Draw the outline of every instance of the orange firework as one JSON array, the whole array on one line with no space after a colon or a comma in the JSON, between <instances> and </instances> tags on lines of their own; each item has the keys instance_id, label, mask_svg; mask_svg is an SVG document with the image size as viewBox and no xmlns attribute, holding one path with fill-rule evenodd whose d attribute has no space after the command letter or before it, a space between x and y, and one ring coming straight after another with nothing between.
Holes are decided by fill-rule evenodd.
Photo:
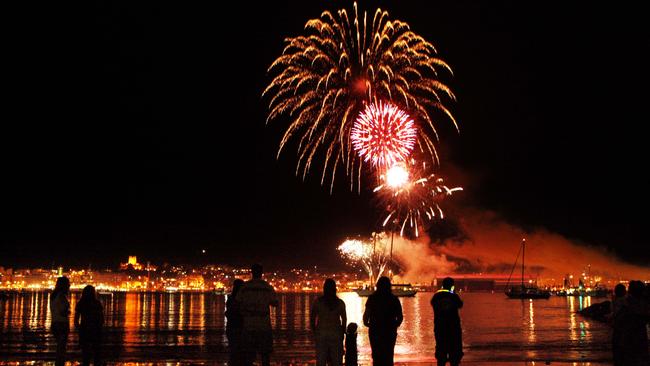
<instances>
[{"instance_id":1,"label":"orange firework","mask_svg":"<svg viewBox=\"0 0 650 366\"><path fill-rule=\"evenodd\" d=\"M338 167L344 167L353 188L355 176L360 190L362 158L353 153L351 131L355 120L366 104L374 100L385 100L409 113L419 124L415 138L419 149L438 163L434 141L438 138L436 128L438 116L445 116L457 125L445 103L455 98L450 89L440 81L440 76L451 71L450 67L438 56L434 46L412 31L407 23L389 19L388 12L377 9L372 17L364 12L359 14L356 2L351 13L344 9L333 13L325 10L319 19L309 20L305 26L305 34L286 39L286 45L281 56L276 59L268 70L275 76L264 92L270 99L268 121L284 116L290 121L281 140L278 153L292 140L296 143L298 151L296 173L306 177L316 156L322 157L321 184L329 177L332 187ZM406 152L401 152L395 159L399 159Z\"/></svg>"}]
</instances>

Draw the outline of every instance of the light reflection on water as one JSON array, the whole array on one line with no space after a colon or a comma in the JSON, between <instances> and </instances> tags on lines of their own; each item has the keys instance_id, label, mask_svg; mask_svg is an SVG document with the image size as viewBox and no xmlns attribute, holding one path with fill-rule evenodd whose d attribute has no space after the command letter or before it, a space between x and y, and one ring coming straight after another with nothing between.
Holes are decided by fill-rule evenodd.
<instances>
[{"instance_id":1,"label":"light reflection on water","mask_svg":"<svg viewBox=\"0 0 650 366\"><path fill-rule=\"evenodd\" d=\"M586 319L574 312L591 304L591 298L555 297L548 300L509 300L503 294L467 293L463 297L465 306L461 313L464 334L465 360L484 361L554 360L572 362L609 360L610 331L607 325ZM114 360L134 361L143 360L223 360L227 359L224 311L226 298L222 295L194 293L115 293L101 296L106 315L106 354ZM25 292L0 301L0 358L20 360L49 357L53 350L53 340L49 332L49 292ZM271 313L275 343L275 358L282 360L313 360L313 342L309 329L309 307L317 295L301 294L282 294L280 298L280 306ZM404 314L404 322L400 329L396 347L396 360L401 361L434 362L433 316L430 304L431 293L419 293L415 298L401 298ZM366 328L362 326L362 317L365 300L354 293L339 293L346 304L348 321L359 324L358 346L361 361L369 361L370 351ZM73 331L70 338L70 351L78 352L76 335ZM70 300L73 309L79 294L73 294Z\"/></svg>"}]
</instances>

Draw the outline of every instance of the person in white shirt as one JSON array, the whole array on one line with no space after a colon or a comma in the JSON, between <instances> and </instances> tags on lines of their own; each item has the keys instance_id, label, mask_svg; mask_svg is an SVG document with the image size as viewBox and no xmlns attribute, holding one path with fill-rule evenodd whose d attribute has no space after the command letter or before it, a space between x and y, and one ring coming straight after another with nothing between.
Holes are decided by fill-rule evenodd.
<instances>
[{"instance_id":1,"label":"person in white shirt","mask_svg":"<svg viewBox=\"0 0 650 366\"><path fill-rule=\"evenodd\" d=\"M272 351L272 331L269 306L278 307L278 302L274 288L262 279L262 266L259 264L255 264L251 267L252 273L252 279L246 282L241 288L235 298L241 312L243 323L241 337L241 344L242 350L245 354L244 360L244 364L248 365L252 365L258 353L261 354L262 366L270 366L270 354Z\"/></svg>"},{"instance_id":2,"label":"person in white shirt","mask_svg":"<svg viewBox=\"0 0 650 366\"><path fill-rule=\"evenodd\" d=\"M323 291L323 295L317 298L312 305L310 313L310 327L314 333L316 348L316 366L324 366L329 363L330 366L339 366L342 364L343 350L343 339L347 322L345 303L336 295L336 284L333 279L329 278L324 282Z\"/></svg>"}]
</instances>

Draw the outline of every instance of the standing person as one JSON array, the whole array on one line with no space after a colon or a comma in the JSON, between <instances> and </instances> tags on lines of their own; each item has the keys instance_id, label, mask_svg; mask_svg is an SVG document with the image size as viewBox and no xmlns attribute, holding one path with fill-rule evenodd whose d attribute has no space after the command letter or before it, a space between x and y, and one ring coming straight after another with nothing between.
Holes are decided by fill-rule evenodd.
<instances>
[{"instance_id":1,"label":"standing person","mask_svg":"<svg viewBox=\"0 0 650 366\"><path fill-rule=\"evenodd\" d=\"M325 280L323 288L323 295L317 298L312 305L310 313L310 325L311 329L314 333L316 346L316 366L324 366L329 362L329 366L340 366L342 361L343 353L343 339L347 322L345 303L336 296L336 285L333 279L329 278Z\"/></svg>"},{"instance_id":2,"label":"standing person","mask_svg":"<svg viewBox=\"0 0 650 366\"><path fill-rule=\"evenodd\" d=\"M358 364L357 336L357 331L358 327L356 323L352 322L348 324L345 339L345 366L357 366Z\"/></svg>"},{"instance_id":3,"label":"standing person","mask_svg":"<svg viewBox=\"0 0 650 366\"><path fill-rule=\"evenodd\" d=\"M244 363L251 366L259 352L261 356L262 366L270 366L270 354L272 351L272 331L269 306L277 307L278 305L276 294L272 286L262 279L263 267L259 264L255 264L251 267L252 279L244 283L235 299L240 307L243 320L241 339L242 350L246 353Z\"/></svg>"},{"instance_id":4,"label":"standing person","mask_svg":"<svg viewBox=\"0 0 650 366\"><path fill-rule=\"evenodd\" d=\"M628 288L628 295L617 319L621 327L621 352L622 364L628 366L646 366L650 364L650 359L648 349L648 340L647 325L650 320L650 315L647 303L644 298L645 286L642 281L630 281Z\"/></svg>"},{"instance_id":5,"label":"standing person","mask_svg":"<svg viewBox=\"0 0 650 366\"><path fill-rule=\"evenodd\" d=\"M400 301L391 291L391 283L388 277L383 276L379 278L376 287L376 291L371 295L368 298L363 316L363 324L369 328L369 338L372 352L373 364L375 366L393 365L394 354L394 350L397 334L397 329L401 324L403 320L402 309Z\"/></svg>"},{"instance_id":6,"label":"standing person","mask_svg":"<svg viewBox=\"0 0 650 366\"><path fill-rule=\"evenodd\" d=\"M226 328L226 332L229 348L230 365L238 366L242 365L241 336L243 320L239 305L235 299L245 281L238 279L234 280L232 290L226 302L226 310L225 314L227 321Z\"/></svg>"},{"instance_id":7,"label":"standing person","mask_svg":"<svg viewBox=\"0 0 650 366\"><path fill-rule=\"evenodd\" d=\"M67 277L63 276L58 278L54 289L50 296L51 326L51 330L54 336L57 345L56 350L56 357L55 366L62 366L65 364L68 335L70 330L69 325L70 306L68 298L70 283Z\"/></svg>"},{"instance_id":8,"label":"standing person","mask_svg":"<svg viewBox=\"0 0 650 366\"><path fill-rule=\"evenodd\" d=\"M622 341L622 323L620 320L621 311L626 301L626 289L624 285L619 283L614 287L614 295L611 302L611 323L613 328L612 335L612 342L613 362L614 366L623 366Z\"/></svg>"},{"instance_id":9,"label":"standing person","mask_svg":"<svg viewBox=\"0 0 650 366\"><path fill-rule=\"evenodd\" d=\"M463 307L463 302L457 294L453 292L454 286L454 280L447 276L442 283L442 288L435 293L431 300L431 304L434 312L434 332L436 344L435 358L436 357L438 366L444 366L448 360L451 366L455 366L459 365L463 355L462 348L462 335L461 324L458 310Z\"/></svg>"},{"instance_id":10,"label":"standing person","mask_svg":"<svg viewBox=\"0 0 650 366\"><path fill-rule=\"evenodd\" d=\"M86 366L90 364L91 358L95 366L101 365L101 345L102 331L104 320L103 307L100 301L96 297L96 292L94 286L88 285L83 289L81 297L75 308L74 323L79 332L79 341L82 351L82 365Z\"/></svg>"}]
</instances>

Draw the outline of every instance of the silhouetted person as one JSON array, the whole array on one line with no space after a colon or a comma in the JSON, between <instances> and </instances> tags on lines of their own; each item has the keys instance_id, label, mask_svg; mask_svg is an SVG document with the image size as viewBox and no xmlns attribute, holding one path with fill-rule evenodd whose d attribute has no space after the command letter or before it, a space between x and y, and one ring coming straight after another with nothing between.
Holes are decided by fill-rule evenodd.
<instances>
[{"instance_id":1,"label":"silhouetted person","mask_svg":"<svg viewBox=\"0 0 650 366\"><path fill-rule=\"evenodd\" d=\"M627 291L623 284L617 284L614 289L613 297L611 303L611 323L613 328L612 335L612 342L613 362L614 366L623 366L623 354L622 333L624 330L622 327L623 323L620 318L621 312L625 304Z\"/></svg>"},{"instance_id":2,"label":"silhouetted person","mask_svg":"<svg viewBox=\"0 0 650 366\"><path fill-rule=\"evenodd\" d=\"M101 365L101 351L102 331L104 320L103 307L100 301L96 297L95 287L88 285L83 289L81 297L75 308L74 323L79 332L79 341L82 351L83 366L90 365L91 358L95 366Z\"/></svg>"},{"instance_id":3,"label":"silhouetted person","mask_svg":"<svg viewBox=\"0 0 650 366\"><path fill-rule=\"evenodd\" d=\"M619 326L621 330L621 352L620 357L622 365L631 366L646 366L650 364L650 358L648 352L648 342L647 325L650 319L648 304L644 298L645 285L640 281L630 281L628 288L628 293L625 303L616 319L617 323L614 327Z\"/></svg>"},{"instance_id":4,"label":"silhouetted person","mask_svg":"<svg viewBox=\"0 0 650 366\"><path fill-rule=\"evenodd\" d=\"M394 350L397 334L397 329L401 324L403 319L401 303L397 297L391 293L391 283L388 277L383 276L379 278L376 287L376 291L368 297L363 317L364 325L369 328L369 337L372 353L373 365L378 366L393 365Z\"/></svg>"},{"instance_id":5,"label":"silhouetted person","mask_svg":"<svg viewBox=\"0 0 650 366\"><path fill-rule=\"evenodd\" d=\"M67 344L69 332L70 331L69 324L70 306L68 298L70 283L68 278L64 276L58 278L54 289L50 296L51 326L51 330L54 336L57 345L56 350L56 358L55 365L57 366L65 364Z\"/></svg>"},{"instance_id":6,"label":"silhouetted person","mask_svg":"<svg viewBox=\"0 0 650 366\"><path fill-rule=\"evenodd\" d=\"M462 348L462 334L460 318L458 311L463 306L463 302L457 294L453 292L454 282L453 278L447 277L442 281L442 288L435 293L431 300L431 304L434 312L434 332L436 344L435 356L439 366L444 366L448 360L451 366L458 366L463 355Z\"/></svg>"},{"instance_id":7,"label":"silhouetted person","mask_svg":"<svg viewBox=\"0 0 650 366\"><path fill-rule=\"evenodd\" d=\"M314 334L316 346L316 366L323 366L327 364L333 366L340 366L342 361L343 353L343 340L347 321L345 303L336 296L336 285L333 279L329 278L325 280L323 288L323 295L317 298L312 305L310 313L310 326Z\"/></svg>"},{"instance_id":8,"label":"silhouetted person","mask_svg":"<svg viewBox=\"0 0 650 366\"><path fill-rule=\"evenodd\" d=\"M278 303L275 291L272 286L262 279L262 266L259 264L255 264L251 267L252 275L252 279L244 283L235 299L238 303L240 307L243 320L241 343L242 349L245 354L245 364L250 365L253 363L258 353L261 355L262 366L270 366L270 354L273 348L272 331L269 306L277 307Z\"/></svg>"},{"instance_id":9,"label":"silhouetted person","mask_svg":"<svg viewBox=\"0 0 650 366\"><path fill-rule=\"evenodd\" d=\"M230 365L239 366L243 364L241 345L241 335L243 324L243 318L239 305L235 299L240 290L244 284L244 280L239 279L234 280L232 290L226 302L226 308L225 315L227 320L226 333L229 347Z\"/></svg>"},{"instance_id":10,"label":"silhouetted person","mask_svg":"<svg viewBox=\"0 0 650 366\"><path fill-rule=\"evenodd\" d=\"M357 331L358 327L356 323L352 322L348 324L345 337L345 366L357 366L358 364L357 336Z\"/></svg>"}]
</instances>

